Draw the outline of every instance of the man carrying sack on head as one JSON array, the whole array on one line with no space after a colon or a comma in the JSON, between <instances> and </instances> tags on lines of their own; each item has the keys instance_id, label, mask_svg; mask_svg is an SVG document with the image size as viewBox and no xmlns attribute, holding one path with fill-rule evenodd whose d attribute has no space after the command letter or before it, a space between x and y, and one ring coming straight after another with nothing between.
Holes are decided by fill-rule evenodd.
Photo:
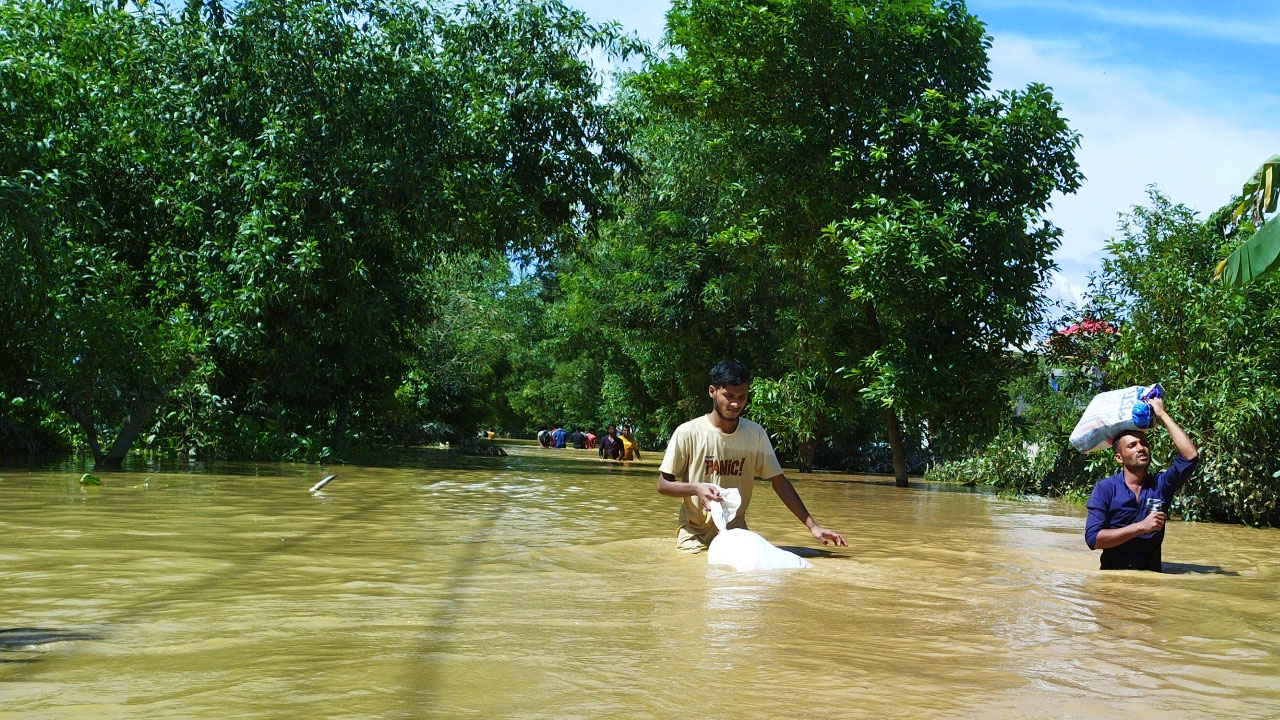
<instances>
[{"instance_id":1,"label":"man carrying sack on head","mask_svg":"<svg viewBox=\"0 0 1280 720\"><path fill-rule=\"evenodd\" d=\"M1093 490L1087 504L1088 513L1084 537L1090 549L1102 549L1100 569L1131 569L1162 572L1161 550L1167 513L1174 493L1186 482L1198 459L1198 449L1166 411L1163 399L1154 397L1147 400L1153 419L1167 430L1178 454L1170 466L1153 478L1148 473L1151 455L1145 432L1141 430L1123 430L1112 442L1115 459L1121 466L1121 471L1099 482Z\"/></svg>"}]
</instances>

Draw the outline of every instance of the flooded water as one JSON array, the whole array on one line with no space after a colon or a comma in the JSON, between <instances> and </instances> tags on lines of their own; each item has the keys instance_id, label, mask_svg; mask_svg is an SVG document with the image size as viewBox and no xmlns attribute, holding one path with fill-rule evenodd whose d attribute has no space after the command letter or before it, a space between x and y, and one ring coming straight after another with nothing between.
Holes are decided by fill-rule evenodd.
<instances>
[{"instance_id":1,"label":"flooded water","mask_svg":"<svg viewBox=\"0 0 1280 720\"><path fill-rule=\"evenodd\" d=\"M1082 539L1083 507L919 486L900 490L882 479L831 475L798 476L796 486L819 521L846 534L851 547L812 559L813 570L738 574L673 551L678 501L655 494L656 456L623 469L599 464L591 452L514 446L507 458L453 458L431 451L398 455L384 467L232 466L201 474L105 474L103 487L81 487L73 473L0 470L0 628L54 628L70 639L6 649L0 632L0 718L308 718L794 718L799 716L938 718L1272 718L1280 716L1280 531L1171 522L1163 553L1171 574L1101 573ZM806 532L764 486L750 509L751 527L778 545L816 547ZM329 471L340 476L317 497L306 490Z\"/></svg>"}]
</instances>

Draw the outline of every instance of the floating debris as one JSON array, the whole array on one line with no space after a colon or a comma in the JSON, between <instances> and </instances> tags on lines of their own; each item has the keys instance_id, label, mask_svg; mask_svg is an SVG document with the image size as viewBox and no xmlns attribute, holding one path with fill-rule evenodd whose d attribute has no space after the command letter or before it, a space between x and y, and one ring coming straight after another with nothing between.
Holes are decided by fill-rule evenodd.
<instances>
[{"instance_id":1,"label":"floating debris","mask_svg":"<svg viewBox=\"0 0 1280 720\"><path fill-rule=\"evenodd\" d=\"M331 474L320 481L310 488L310 492L314 493L318 491L330 482L337 477L337 474Z\"/></svg>"},{"instance_id":2,"label":"floating debris","mask_svg":"<svg viewBox=\"0 0 1280 720\"><path fill-rule=\"evenodd\" d=\"M0 629L0 649L13 649L33 647L54 643L81 640L91 640L97 638L96 634L79 631L33 627Z\"/></svg>"}]
</instances>

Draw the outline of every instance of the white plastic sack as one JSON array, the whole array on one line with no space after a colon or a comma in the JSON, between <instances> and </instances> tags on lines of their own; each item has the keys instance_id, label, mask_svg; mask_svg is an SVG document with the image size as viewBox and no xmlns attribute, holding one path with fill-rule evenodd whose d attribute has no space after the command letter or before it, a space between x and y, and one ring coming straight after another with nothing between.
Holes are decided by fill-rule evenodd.
<instances>
[{"instance_id":1,"label":"white plastic sack","mask_svg":"<svg viewBox=\"0 0 1280 720\"><path fill-rule=\"evenodd\" d=\"M708 564L732 566L737 571L786 569L793 568L812 568L809 562L795 554L772 545L764 538L758 534L742 528L736 528L723 531L717 534L710 544L707 552Z\"/></svg>"},{"instance_id":2,"label":"white plastic sack","mask_svg":"<svg viewBox=\"0 0 1280 720\"><path fill-rule=\"evenodd\" d=\"M738 571L798 568L811 568L811 564L799 556L771 545L766 539L754 532L741 528L727 529L728 524L734 519L741 504L740 492L735 488L721 488L722 502L707 503L714 523L719 531L708 547L707 556L709 564L732 566Z\"/></svg>"},{"instance_id":3,"label":"white plastic sack","mask_svg":"<svg viewBox=\"0 0 1280 720\"><path fill-rule=\"evenodd\" d=\"M1162 397L1162 391L1159 385L1149 387L1140 385L1098 394L1092 399L1070 435L1070 442L1079 452L1086 453L1108 448L1113 438L1124 430L1147 429L1152 425L1148 407L1144 401L1152 397Z\"/></svg>"},{"instance_id":4,"label":"white plastic sack","mask_svg":"<svg viewBox=\"0 0 1280 720\"><path fill-rule=\"evenodd\" d=\"M741 505L741 494L737 488L721 488L720 492L722 500L718 502L710 502L706 504L711 514L713 522L719 531L724 532L735 517Z\"/></svg>"}]
</instances>

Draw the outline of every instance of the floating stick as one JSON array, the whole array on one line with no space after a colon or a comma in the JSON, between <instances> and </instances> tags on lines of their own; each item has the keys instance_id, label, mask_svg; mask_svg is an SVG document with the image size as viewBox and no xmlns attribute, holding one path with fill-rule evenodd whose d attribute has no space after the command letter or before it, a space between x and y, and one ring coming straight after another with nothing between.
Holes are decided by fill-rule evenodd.
<instances>
[{"instance_id":1,"label":"floating stick","mask_svg":"<svg viewBox=\"0 0 1280 720\"><path fill-rule=\"evenodd\" d=\"M318 491L330 482L337 477L337 474L332 474L320 480L320 481L310 488L310 492L314 493Z\"/></svg>"}]
</instances>

